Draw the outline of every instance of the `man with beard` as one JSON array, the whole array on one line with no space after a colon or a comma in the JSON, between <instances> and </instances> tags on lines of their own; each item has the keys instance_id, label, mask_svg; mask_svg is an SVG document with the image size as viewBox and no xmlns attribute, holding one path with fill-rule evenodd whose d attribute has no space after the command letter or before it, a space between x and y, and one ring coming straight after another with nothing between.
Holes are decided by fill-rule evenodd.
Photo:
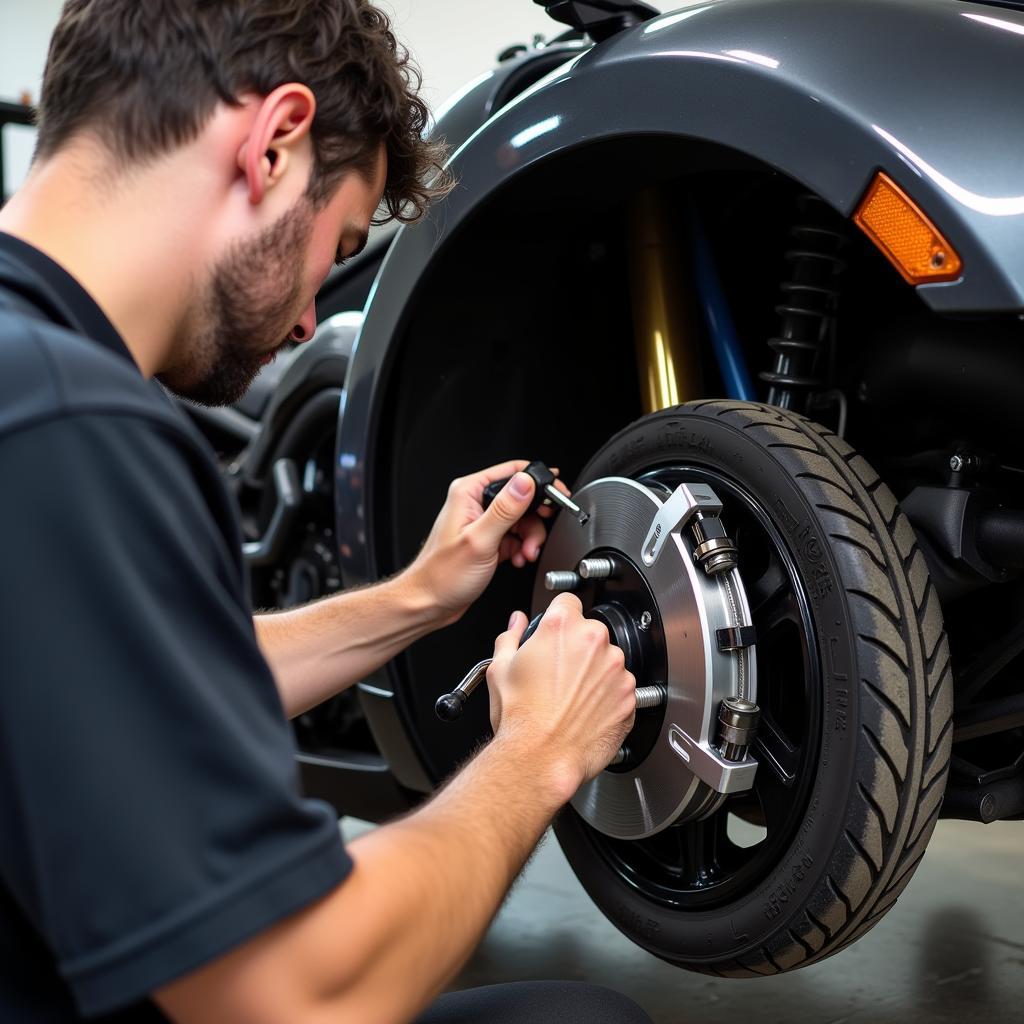
<instances>
[{"instance_id":1,"label":"man with beard","mask_svg":"<svg viewBox=\"0 0 1024 1024\"><path fill-rule=\"evenodd\" d=\"M584 620L576 598L561 596L532 640L518 649L527 618L517 611L497 642L490 676L494 738L423 810L343 846L330 808L300 797L286 720L362 678L420 636L458 619L506 558L520 567L537 559L546 527L528 510L534 487L517 460L456 480L420 555L407 570L378 585L280 615L251 617L233 510L207 446L153 379L196 402L230 403L286 340L305 341L315 332L314 295L333 262L358 252L376 212L413 220L444 186L440 151L421 137L428 116L386 18L365 0L68 0L53 38L42 90L37 154L27 183L0 214L0 540L5 595L0 623L0 1020L236 1022L409 1021L422 1011L464 963L554 812L610 761L632 721L635 683L601 625ZM587 986L537 984L443 996L421 1020L642 1021L648 1018L620 995ZM486 483L516 473L487 511L480 504Z\"/></svg>"}]
</instances>

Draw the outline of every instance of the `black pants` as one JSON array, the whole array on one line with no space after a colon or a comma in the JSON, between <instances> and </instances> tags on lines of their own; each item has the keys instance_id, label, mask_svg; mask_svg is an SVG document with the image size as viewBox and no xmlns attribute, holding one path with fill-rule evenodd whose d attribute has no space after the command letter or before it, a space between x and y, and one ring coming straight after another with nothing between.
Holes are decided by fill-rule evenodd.
<instances>
[{"instance_id":1,"label":"black pants","mask_svg":"<svg viewBox=\"0 0 1024 1024\"><path fill-rule=\"evenodd\" d=\"M572 982L538 981L502 984L445 994L417 1020L416 1024L652 1024L651 1019L639 1006L622 994L599 986Z\"/></svg>"}]
</instances>

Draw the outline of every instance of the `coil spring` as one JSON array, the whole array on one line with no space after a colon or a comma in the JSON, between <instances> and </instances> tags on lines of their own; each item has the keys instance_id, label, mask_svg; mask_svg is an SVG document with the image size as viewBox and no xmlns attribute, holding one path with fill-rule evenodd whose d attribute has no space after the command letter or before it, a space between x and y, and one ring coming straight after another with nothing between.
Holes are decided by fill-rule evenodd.
<instances>
[{"instance_id":1,"label":"coil spring","mask_svg":"<svg viewBox=\"0 0 1024 1024\"><path fill-rule=\"evenodd\" d=\"M834 328L839 295L837 278L846 265L839 254L846 240L832 209L816 195L806 193L798 198L799 222L793 225L790 234L795 244L784 255L791 268L790 279L780 284L784 299L774 310L781 317L779 334L769 339L768 346L776 354L772 369L758 375L770 385L768 403L785 408L793 408L802 395L805 404L808 393L822 389L831 373L831 365L826 376L821 375L823 358L834 359Z\"/></svg>"}]
</instances>

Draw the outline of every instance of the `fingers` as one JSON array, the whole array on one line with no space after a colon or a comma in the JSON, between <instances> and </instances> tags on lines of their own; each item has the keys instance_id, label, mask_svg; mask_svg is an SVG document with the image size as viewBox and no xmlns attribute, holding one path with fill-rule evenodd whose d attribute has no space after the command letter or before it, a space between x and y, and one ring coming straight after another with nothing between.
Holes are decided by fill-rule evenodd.
<instances>
[{"instance_id":1,"label":"fingers","mask_svg":"<svg viewBox=\"0 0 1024 1024\"><path fill-rule=\"evenodd\" d=\"M497 551L503 539L510 529L526 515L534 495L535 487L534 481L523 472L516 472L505 486L498 494L488 509L469 528L481 538L486 545Z\"/></svg>"},{"instance_id":2,"label":"fingers","mask_svg":"<svg viewBox=\"0 0 1024 1024\"><path fill-rule=\"evenodd\" d=\"M528 624L527 616L522 611L514 611L510 619L508 629L495 639L493 661L501 661L510 659L516 652L523 634Z\"/></svg>"},{"instance_id":3,"label":"fingers","mask_svg":"<svg viewBox=\"0 0 1024 1024\"><path fill-rule=\"evenodd\" d=\"M582 603L576 595L566 592L561 592L550 603L541 622L541 629L547 623L552 625L561 626L566 624L573 619L582 619L583 611Z\"/></svg>"}]
</instances>

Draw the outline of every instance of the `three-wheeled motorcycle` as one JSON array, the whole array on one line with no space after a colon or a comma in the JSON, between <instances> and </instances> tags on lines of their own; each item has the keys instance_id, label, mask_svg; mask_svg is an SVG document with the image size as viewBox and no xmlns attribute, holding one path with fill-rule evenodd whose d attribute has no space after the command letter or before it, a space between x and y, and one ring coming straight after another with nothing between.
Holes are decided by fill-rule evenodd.
<instances>
[{"instance_id":1,"label":"three-wheeled motorcycle","mask_svg":"<svg viewBox=\"0 0 1024 1024\"><path fill-rule=\"evenodd\" d=\"M384 233L322 289L318 338L267 369L236 408L191 411L216 447L242 508L257 606L285 607L396 572L417 554L452 478L512 456L558 464L585 516L558 515L535 573L502 568L488 592L460 622L417 643L383 671L295 722L305 785L346 813L380 821L423 800L487 734L486 698L471 699L457 724L438 720L434 701L490 650L512 607L539 613L560 589L572 589L622 648L648 698L614 764L580 791L554 824L561 847L592 900L635 943L678 966L723 976L771 975L817 961L858 939L892 907L921 860L938 816L988 822L1024 813L1024 389L1024 2L971 0L694 0L665 15L631 0L540 0L559 24L551 41L512 47L437 112L434 132L448 140L458 187L417 226Z\"/></svg>"}]
</instances>

